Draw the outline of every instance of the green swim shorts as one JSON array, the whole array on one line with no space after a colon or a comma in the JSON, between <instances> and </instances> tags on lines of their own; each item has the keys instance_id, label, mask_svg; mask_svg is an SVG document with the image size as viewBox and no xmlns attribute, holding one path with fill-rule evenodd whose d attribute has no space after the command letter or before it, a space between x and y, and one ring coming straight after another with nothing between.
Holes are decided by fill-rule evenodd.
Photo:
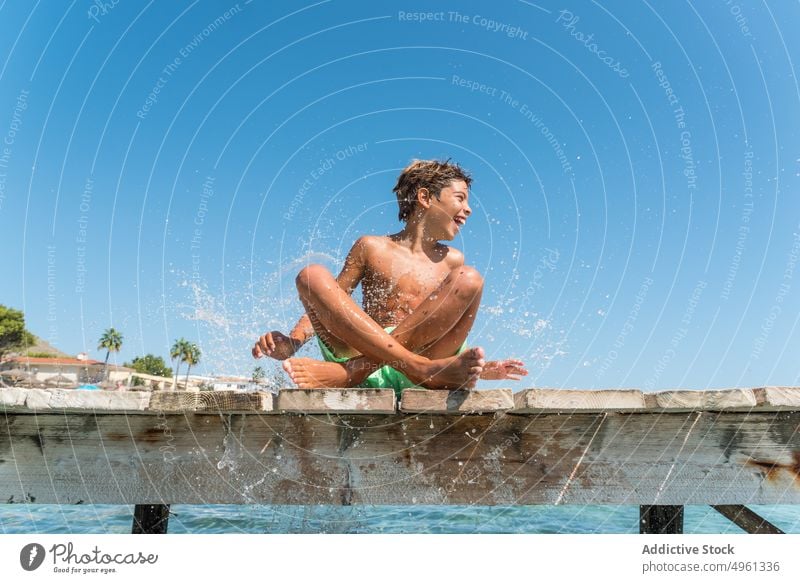
<instances>
[{"instance_id":1,"label":"green swim shorts","mask_svg":"<svg viewBox=\"0 0 800 583\"><path fill-rule=\"evenodd\" d=\"M417 386L407 377L401 372L389 366L383 366L370 374L358 387L363 388L390 388L394 389L397 396L399 398L403 389ZM350 358L337 357L329 347L317 336L318 343L324 360L330 362L344 363ZM467 349L466 340L459 349L456 354L460 354ZM384 328L387 333L390 333L397 327L392 326Z\"/></svg>"}]
</instances>

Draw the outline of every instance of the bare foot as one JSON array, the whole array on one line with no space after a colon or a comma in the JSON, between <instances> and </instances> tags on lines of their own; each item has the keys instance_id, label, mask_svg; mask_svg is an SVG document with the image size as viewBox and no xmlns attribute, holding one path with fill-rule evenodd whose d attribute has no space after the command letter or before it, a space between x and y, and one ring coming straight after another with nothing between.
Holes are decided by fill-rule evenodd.
<instances>
[{"instance_id":1,"label":"bare foot","mask_svg":"<svg viewBox=\"0 0 800 583\"><path fill-rule=\"evenodd\" d=\"M348 371L341 363L321 361L308 358L292 358L283 361L283 367L294 383L300 388L343 388L348 387Z\"/></svg>"},{"instance_id":2,"label":"bare foot","mask_svg":"<svg viewBox=\"0 0 800 583\"><path fill-rule=\"evenodd\" d=\"M470 389L474 388L483 370L485 364L483 348L477 347L468 350L459 355L443 359L432 360L422 367L421 374L407 369L406 373L413 382L431 389L456 389L463 388Z\"/></svg>"}]
</instances>

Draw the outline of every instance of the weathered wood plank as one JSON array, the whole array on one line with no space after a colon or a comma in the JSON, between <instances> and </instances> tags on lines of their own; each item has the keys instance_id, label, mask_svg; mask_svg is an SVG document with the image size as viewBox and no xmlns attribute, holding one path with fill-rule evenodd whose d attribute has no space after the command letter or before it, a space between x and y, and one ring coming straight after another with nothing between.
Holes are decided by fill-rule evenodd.
<instances>
[{"instance_id":1,"label":"weathered wood plank","mask_svg":"<svg viewBox=\"0 0 800 583\"><path fill-rule=\"evenodd\" d=\"M327 413L344 414L375 414L380 413L391 414L395 413L396 400L394 391L390 389L282 389L278 396L278 409L284 413L323 414Z\"/></svg>"},{"instance_id":2,"label":"weathered wood plank","mask_svg":"<svg viewBox=\"0 0 800 583\"><path fill-rule=\"evenodd\" d=\"M448 413L452 414L475 413L490 413L508 410L515 406L511 389L498 389L466 391L462 390L453 391L418 389L405 389L401 396L400 411L408 413Z\"/></svg>"},{"instance_id":3,"label":"weathered wood plank","mask_svg":"<svg viewBox=\"0 0 800 583\"><path fill-rule=\"evenodd\" d=\"M594 412L632 412L647 409L654 412L725 411L800 411L800 387L763 387L754 389L737 389L714 391L669 391L643 394L637 390L604 390L596 391L545 389L528 389L512 394L506 389L470 391L429 391L422 389L408 389L401 410L408 413L429 412L482 413L509 409L508 400L513 397L513 414ZM268 392L220 391L208 392L88 391L69 389L33 389L0 387L0 408L34 412L52 410L76 412L95 410L120 413L150 411L173 412L279 412L278 397ZM389 390L376 391L372 389L284 389L284 411L295 413L393 413L388 403L392 396Z\"/></svg>"},{"instance_id":4,"label":"weathered wood plank","mask_svg":"<svg viewBox=\"0 0 800 583\"><path fill-rule=\"evenodd\" d=\"M179 412L205 412L216 413L223 412L227 413L240 412L270 412L274 410L273 395L268 392L218 391L209 391L191 392L181 391L179 392L157 392L152 395L149 405L149 410L174 413Z\"/></svg>"},{"instance_id":5,"label":"weathered wood plank","mask_svg":"<svg viewBox=\"0 0 800 583\"><path fill-rule=\"evenodd\" d=\"M800 410L800 387L782 387L772 386L755 389L759 404L759 409L770 410Z\"/></svg>"},{"instance_id":6,"label":"weathered wood plank","mask_svg":"<svg viewBox=\"0 0 800 583\"><path fill-rule=\"evenodd\" d=\"M0 388L0 408L22 408L25 404L26 392L24 389L11 387L7 388Z\"/></svg>"},{"instance_id":7,"label":"weathered wood plank","mask_svg":"<svg viewBox=\"0 0 800 583\"><path fill-rule=\"evenodd\" d=\"M142 412L147 409L150 398L150 392L128 391L92 391L69 389L35 389L13 388L0 390L0 405L15 409L27 410L31 412L52 411L95 411Z\"/></svg>"},{"instance_id":8,"label":"weathered wood plank","mask_svg":"<svg viewBox=\"0 0 800 583\"><path fill-rule=\"evenodd\" d=\"M666 391L646 394L645 399L648 408L672 412L705 411L751 411L758 405L754 389L728 389L726 390L684 390Z\"/></svg>"},{"instance_id":9,"label":"weathered wood plank","mask_svg":"<svg viewBox=\"0 0 800 583\"><path fill-rule=\"evenodd\" d=\"M178 503L283 504L623 504L647 505L800 503L800 412L756 413L589 413L518 415L503 413L487 415L276 415L268 414L180 415L148 413L130 416L109 414L9 414L0 416L0 502L164 504Z\"/></svg>"},{"instance_id":10,"label":"weathered wood plank","mask_svg":"<svg viewBox=\"0 0 800 583\"><path fill-rule=\"evenodd\" d=\"M583 390L571 390L549 389L527 389L514 394L514 413L524 414L550 412L572 412L633 411L645 408L645 400L642 391L629 389L589 391Z\"/></svg>"}]
</instances>

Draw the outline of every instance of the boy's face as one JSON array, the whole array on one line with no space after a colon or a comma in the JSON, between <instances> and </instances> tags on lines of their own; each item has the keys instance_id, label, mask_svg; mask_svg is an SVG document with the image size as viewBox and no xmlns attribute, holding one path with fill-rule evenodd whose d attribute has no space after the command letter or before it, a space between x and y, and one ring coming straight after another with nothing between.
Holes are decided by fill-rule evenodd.
<instances>
[{"instance_id":1,"label":"boy's face","mask_svg":"<svg viewBox=\"0 0 800 583\"><path fill-rule=\"evenodd\" d=\"M429 219L428 223L436 240L453 240L465 223L471 212L468 202L469 195L468 188L465 182L460 180L454 180L446 187L442 189L438 200L435 196L430 196L430 205L427 215Z\"/></svg>"}]
</instances>

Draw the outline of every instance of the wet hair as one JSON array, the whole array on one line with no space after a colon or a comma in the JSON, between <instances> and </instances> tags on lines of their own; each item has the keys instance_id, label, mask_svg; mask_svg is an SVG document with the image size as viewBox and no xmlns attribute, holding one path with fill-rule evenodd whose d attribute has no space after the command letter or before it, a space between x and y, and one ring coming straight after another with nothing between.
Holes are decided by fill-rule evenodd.
<instances>
[{"instance_id":1,"label":"wet hair","mask_svg":"<svg viewBox=\"0 0 800 583\"><path fill-rule=\"evenodd\" d=\"M398 216L400 221L407 222L411 215L417 203L417 193L419 189L425 188L438 199L440 198L441 190L449 186L452 181L460 180L465 182L469 189L472 182L471 176L456 163L452 163L449 159L444 161L432 160L413 160L400 174L396 185L393 189L398 199L399 211Z\"/></svg>"}]
</instances>

